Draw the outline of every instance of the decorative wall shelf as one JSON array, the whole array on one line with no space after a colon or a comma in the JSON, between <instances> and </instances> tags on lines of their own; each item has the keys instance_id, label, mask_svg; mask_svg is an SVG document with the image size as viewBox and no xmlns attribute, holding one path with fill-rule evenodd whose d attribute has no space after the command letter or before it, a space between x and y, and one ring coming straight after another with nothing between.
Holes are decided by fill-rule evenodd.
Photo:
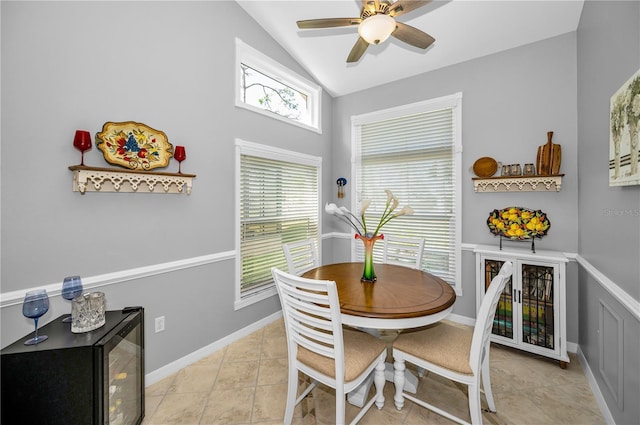
<instances>
[{"instance_id":1,"label":"decorative wall shelf","mask_svg":"<svg viewBox=\"0 0 640 425\"><path fill-rule=\"evenodd\" d=\"M77 165L68 167L73 173L73 191L83 194L87 191L108 192L138 192L161 193L182 193L186 190L187 195L191 193L192 180L197 175L191 174L156 172L143 172L131 170L122 170L110 168L100 168Z\"/></svg>"},{"instance_id":2,"label":"decorative wall shelf","mask_svg":"<svg viewBox=\"0 0 640 425\"><path fill-rule=\"evenodd\" d=\"M472 178L474 185L474 191L479 193L490 192L525 191L560 191L564 174L546 175L503 177L479 178Z\"/></svg>"}]
</instances>

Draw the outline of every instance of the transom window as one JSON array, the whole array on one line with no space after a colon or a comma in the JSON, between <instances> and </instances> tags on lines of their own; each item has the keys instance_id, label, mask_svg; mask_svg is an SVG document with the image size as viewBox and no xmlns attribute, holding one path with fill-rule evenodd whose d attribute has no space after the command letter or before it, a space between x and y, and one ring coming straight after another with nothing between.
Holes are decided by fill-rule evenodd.
<instances>
[{"instance_id":1,"label":"transom window","mask_svg":"<svg viewBox=\"0 0 640 425\"><path fill-rule=\"evenodd\" d=\"M236 61L237 75L236 106L240 107L309 129L320 133L320 109L321 87L307 80L244 43L236 38Z\"/></svg>"}]
</instances>

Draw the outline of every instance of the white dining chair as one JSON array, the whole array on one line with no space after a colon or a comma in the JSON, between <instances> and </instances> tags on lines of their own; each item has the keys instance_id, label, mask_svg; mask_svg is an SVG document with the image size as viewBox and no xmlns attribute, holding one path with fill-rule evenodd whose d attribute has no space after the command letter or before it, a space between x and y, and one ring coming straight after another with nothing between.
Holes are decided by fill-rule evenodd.
<instances>
[{"instance_id":1,"label":"white dining chair","mask_svg":"<svg viewBox=\"0 0 640 425\"><path fill-rule=\"evenodd\" d=\"M403 237L384 234L383 263L399 265L410 267L417 269L421 269L425 241L424 238L412 237Z\"/></svg>"},{"instance_id":2,"label":"white dining chair","mask_svg":"<svg viewBox=\"0 0 640 425\"><path fill-rule=\"evenodd\" d=\"M334 281L309 279L287 273L275 268L271 269L282 306L288 347L288 376L287 399L284 420L284 424L291 424L295 406L303 399L320 383L335 389L336 403L335 424L345 424L345 395L362 384L374 370L375 395L363 406L350 424L356 424L375 402L378 409L382 409L384 404L383 388L385 383L384 375L386 352L386 344L378 339L366 333L343 328L336 285ZM299 371L311 378L311 382L298 397Z\"/></svg>"},{"instance_id":3,"label":"white dining chair","mask_svg":"<svg viewBox=\"0 0 640 425\"><path fill-rule=\"evenodd\" d=\"M318 253L315 243L313 239L304 240L283 244L283 249L287 263L288 269L290 274L300 275L307 271L320 265Z\"/></svg>"},{"instance_id":4,"label":"white dining chair","mask_svg":"<svg viewBox=\"0 0 640 425\"><path fill-rule=\"evenodd\" d=\"M440 322L420 331L403 333L393 342L394 374L395 394L394 399L397 410L402 409L406 398L455 422L469 425L466 421L442 409L403 391L404 381L405 361L453 381L467 386L469 412L472 424L482 424L481 399L480 400L481 381L488 407L491 412L495 412L496 408L491 389L489 364L490 338L497 304L507 282L512 276L513 267L511 262L505 262L500 271L492 280L480 307L474 328L459 326L445 322Z\"/></svg>"}]
</instances>

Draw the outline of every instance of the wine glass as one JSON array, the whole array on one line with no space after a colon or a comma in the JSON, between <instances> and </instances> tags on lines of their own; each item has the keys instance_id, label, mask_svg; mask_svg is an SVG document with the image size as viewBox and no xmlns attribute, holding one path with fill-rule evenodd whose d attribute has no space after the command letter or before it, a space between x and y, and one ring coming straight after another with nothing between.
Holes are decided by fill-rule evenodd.
<instances>
[{"instance_id":1,"label":"wine glass","mask_svg":"<svg viewBox=\"0 0 640 425\"><path fill-rule=\"evenodd\" d=\"M49 307L49 299L46 290L42 289L43 290L27 291L23 304L23 316L34 319L35 325L35 336L24 343L26 345L32 345L37 344L46 340L49 337L45 335L38 335L38 319L48 311Z\"/></svg>"},{"instance_id":2,"label":"wine glass","mask_svg":"<svg viewBox=\"0 0 640 425\"><path fill-rule=\"evenodd\" d=\"M78 296L82 294L83 288L80 276L70 276L64 278L62 290L61 295L65 300L71 301ZM71 315L61 320L66 323L73 321Z\"/></svg>"},{"instance_id":3,"label":"wine glass","mask_svg":"<svg viewBox=\"0 0 640 425\"><path fill-rule=\"evenodd\" d=\"M84 152L91 148L91 137L90 132L81 130L77 130L75 134L74 141L74 147L81 151L82 158L80 165L84 166Z\"/></svg>"},{"instance_id":4,"label":"wine glass","mask_svg":"<svg viewBox=\"0 0 640 425\"><path fill-rule=\"evenodd\" d=\"M186 158L186 154L184 146L176 146L175 148L174 157L179 163L179 168L178 173L181 173L181 162L185 160Z\"/></svg>"}]
</instances>

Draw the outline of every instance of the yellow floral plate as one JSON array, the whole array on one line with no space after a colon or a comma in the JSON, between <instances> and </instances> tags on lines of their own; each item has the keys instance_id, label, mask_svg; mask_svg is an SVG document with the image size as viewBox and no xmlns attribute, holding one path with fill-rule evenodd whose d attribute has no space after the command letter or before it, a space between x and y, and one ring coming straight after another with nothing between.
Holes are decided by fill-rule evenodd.
<instances>
[{"instance_id":1,"label":"yellow floral plate","mask_svg":"<svg viewBox=\"0 0 640 425\"><path fill-rule=\"evenodd\" d=\"M536 238L541 238L546 235L550 227L550 222L546 214L540 210L534 210L518 207L508 207L500 210L493 210L488 217L487 222L489 229L493 234L515 240L522 240Z\"/></svg>"},{"instance_id":2,"label":"yellow floral plate","mask_svg":"<svg viewBox=\"0 0 640 425\"><path fill-rule=\"evenodd\" d=\"M108 163L124 167L128 169L150 170L168 166L170 160L173 155L173 145L169 142L165 133L141 123L129 121L127 122L107 122L103 125L102 132L96 134L96 145L103 153L105 159Z\"/></svg>"}]
</instances>

